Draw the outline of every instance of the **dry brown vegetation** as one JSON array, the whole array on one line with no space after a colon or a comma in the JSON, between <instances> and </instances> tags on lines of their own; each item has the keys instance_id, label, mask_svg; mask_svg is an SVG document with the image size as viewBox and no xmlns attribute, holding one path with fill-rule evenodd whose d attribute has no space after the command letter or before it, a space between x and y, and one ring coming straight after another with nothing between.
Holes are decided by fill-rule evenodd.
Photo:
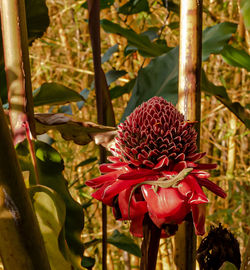
<instances>
[{"instance_id":1,"label":"dry brown vegetation","mask_svg":"<svg viewBox=\"0 0 250 270\"><path fill-rule=\"evenodd\" d=\"M207 152L207 161L216 163L220 166L214 173L214 180L229 193L226 201L209 194L210 203L207 209L207 228L220 222L234 233L240 243L242 255L245 250L247 239L250 230L249 223L249 167L248 144L249 132L241 122L220 103L213 97L202 94L202 116L201 149ZM47 0L51 23L46 33L40 40L36 40L30 50L30 56L32 68L32 78L33 90L45 82L56 82L61 83L79 92L85 88L90 88L93 81L93 64L87 20L88 14L86 9L81 8L81 4L86 1L64 0ZM93 143L82 147L76 145L71 142L66 142L56 133L52 133L52 137L56 138L55 146L62 155L66 166L65 174L71 186L70 190L75 198L82 203L87 203L90 199L91 190L83 185L85 181L98 175L98 169L97 162L81 167L75 170L75 166L84 160L98 155L98 150ZM231 98L245 106L250 101L246 91L250 88L249 73L242 69L232 67L224 63L220 55L213 56L203 65L211 81L216 84L223 84L227 88ZM101 18L108 18L124 26L124 21L135 30L141 31L151 25L158 26L166 25L162 30L162 36L167 40L169 47L178 45L179 28L172 30L168 26L169 22L178 21L178 17L171 13L166 21L166 10L158 5L155 1L151 1L151 15L140 14L127 17L123 16L118 17L114 7L101 11ZM209 12L203 14L203 27L210 26L216 22L231 21L239 24L238 33L234 40L238 39L238 47L250 51L249 33L245 31L239 13L237 0L223 0L219 1L205 0L204 5ZM124 69L129 73L113 84L123 84L130 79L135 77L140 67L144 66L150 61L137 54L125 58L122 51L126 45L125 39L102 31L102 53L118 42L120 51L113 55L109 62L103 65L104 70L108 72L111 68ZM93 201L92 205L85 212L85 226L82 237L84 242L91 240L95 237L101 237L101 211L99 202ZM71 105L74 116L87 121L96 122L95 93L91 91L84 107L79 111L75 104ZM108 263L109 269L128 269L128 254L109 245L108 252ZM173 260L173 239L161 240L161 245L157 269L173 269L169 266ZM128 93L123 96L113 100L117 124L130 97ZM116 222L109 208L108 229L109 234L116 228L127 231L128 227L126 223ZM86 250L87 255L95 255L96 261L95 269L101 269L101 246L99 244ZM131 264L138 270L138 258L131 256ZM58 107L53 107L53 111L57 111ZM48 108L39 109L45 112Z\"/></svg>"}]
</instances>

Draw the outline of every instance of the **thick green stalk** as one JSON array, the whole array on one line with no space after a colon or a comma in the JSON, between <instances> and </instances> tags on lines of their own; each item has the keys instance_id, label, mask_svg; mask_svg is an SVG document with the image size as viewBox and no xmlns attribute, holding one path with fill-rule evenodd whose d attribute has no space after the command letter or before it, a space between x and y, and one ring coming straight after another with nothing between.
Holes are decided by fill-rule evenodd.
<instances>
[{"instance_id":1,"label":"thick green stalk","mask_svg":"<svg viewBox=\"0 0 250 270\"><path fill-rule=\"evenodd\" d=\"M198 135L198 139L197 143L199 147L200 121L200 88L201 72L202 26L202 0L181 0L180 25L180 39L179 74L178 101L178 108L184 115L186 120L193 121L197 121L196 128ZM190 270L195 269L196 245L196 239L192 219L187 221L186 221L181 225L177 234L176 235L176 240L175 244L176 248L175 253L175 261L177 269Z\"/></svg>"},{"instance_id":2,"label":"thick green stalk","mask_svg":"<svg viewBox=\"0 0 250 270\"><path fill-rule=\"evenodd\" d=\"M34 117L31 81L28 47L28 42L26 21L25 6L24 0L0 0L3 42L5 67L8 91L8 97L10 109L10 120L14 141L15 144L21 141L25 138L25 128L22 124L28 120L32 135L35 136L35 132Z\"/></svg>"},{"instance_id":3,"label":"thick green stalk","mask_svg":"<svg viewBox=\"0 0 250 270\"><path fill-rule=\"evenodd\" d=\"M39 228L37 220L33 211L31 202L25 186L21 171L6 121L1 101L0 103L0 254L5 270L50 270L50 267L44 244Z\"/></svg>"}]
</instances>

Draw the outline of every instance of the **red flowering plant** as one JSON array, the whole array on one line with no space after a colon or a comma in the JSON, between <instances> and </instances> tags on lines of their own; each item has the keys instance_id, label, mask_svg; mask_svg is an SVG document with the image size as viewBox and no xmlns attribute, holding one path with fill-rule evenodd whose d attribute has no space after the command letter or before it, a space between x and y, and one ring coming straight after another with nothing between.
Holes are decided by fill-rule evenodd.
<instances>
[{"instance_id":1,"label":"red flowering plant","mask_svg":"<svg viewBox=\"0 0 250 270\"><path fill-rule=\"evenodd\" d=\"M154 97L138 107L129 115L125 121L118 126L117 136L115 140L114 147L110 149L113 155L107 158L111 163L100 165L101 176L86 182L87 185L97 190L91 195L107 205L112 206L115 217L120 220L131 220L130 231L134 236L143 237L143 217L147 213L155 225L162 230L161 237L169 236L163 228L168 224L180 224L191 211L192 213L196 234L200 235L204 234L205 214L205 206L209 202L201 187L205 187L220 197L225 198L226 194L221 188L208 179L210 174L202 170L215 169L217 164L200 164L196 162L203 157L206 153L197 153L197 147L196 143L197 135L192 123L184 120L184 116L170 103L160 97Z\"/></svg>"}]
</instances>

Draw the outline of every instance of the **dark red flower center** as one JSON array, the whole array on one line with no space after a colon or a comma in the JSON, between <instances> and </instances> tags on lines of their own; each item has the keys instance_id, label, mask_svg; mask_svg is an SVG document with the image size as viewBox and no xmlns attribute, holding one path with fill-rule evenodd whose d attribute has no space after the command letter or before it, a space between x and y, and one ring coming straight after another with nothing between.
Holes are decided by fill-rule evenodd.
<instances>
[{"instance_id":1,"label":"dark red flower center","mask_svg":"<svg viewBox=\"0 0 250 270\"><path fill-rule=\"evenodd\" d=\"M184 116L170 103L161 97L154 97L136 108L127 118L124 123L121 123L118 127L118 136L116 137L115 152L127 162L136 166L143 166L151 168L153 167L165 158L167 165L168 162L177 163L184 160L192 160L192 157L197 149L196 142L197 134L193 127L193 125L184 121Z\"/></svg>"}]
</instances>

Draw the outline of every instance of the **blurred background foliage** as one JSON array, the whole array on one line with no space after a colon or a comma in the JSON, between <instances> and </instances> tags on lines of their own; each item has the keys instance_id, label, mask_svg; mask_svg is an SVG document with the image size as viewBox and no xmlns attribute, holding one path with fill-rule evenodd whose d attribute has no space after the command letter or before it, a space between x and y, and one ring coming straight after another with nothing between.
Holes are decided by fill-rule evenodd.
<instances>
[{"instance_id":1,"label":"blurred background foliage","mask_svg":"<svg viewBox=\"0 0 250 270\"><path fill-rule=\"evenodd\" d=\"M249 164L248 147L249 131L246 127L248 121L250 78L250 61L249 8L248 1L226 0L203 0L203 27L206 35L203 39L203 68L206 74L202 93L201 116L201 151L207 151L206 162L217 163L219 168L214 170L212 179L227 191L228 197L224 200L217 198L208 192L210 202L207 208L206 226L208 231L210 226L221 223L235 235L240 244L241 254L245 252L250 229L249 206ZM178 60L177 49L170 48L178 46L179 32L179 1L131 0L101 0L101 36L102 64L108 82L117 124L138 105L155 94L161 95L173 103L177 101L176 91ZM88 13L86 0L47 0L50 24L42 38L35 40L30 48L30 57L33 89L38 89L44 83L58 83L79 93L83 98L75 97L74 103L59 105L47 102L41 104L41 99L37 98L38 105L35 109L36 113L63 112L83 121L97 122L94 86L93 59L88 28ZM52 145L60 154L64 161L65 169L63 173L68 182L69 191L74 199L83 206L85 219L84 229L81 236L84 243L84 255L95 258L94 269L101 269L101 203L91 199L92 190L84 185L85 181L99 175L98 164L98 147L92 142L83 146L76 145L71 141L65 141L57 131L51 131L46 135L41 135L39 139ZM108 207L108 269L139 269L140 250L136 244L140 244L140 239L130 240L128 230L128 224L114 220L111 209ZM174 244L173 238L161 240L157 270L172 269ZM88 258L85 266L94 264L92 259ZM164 91L166 85L173 90ZM53 91L53 87L47 89ZM161 63L163 57L165 62Z\"/></svg>"}]
</instances>

